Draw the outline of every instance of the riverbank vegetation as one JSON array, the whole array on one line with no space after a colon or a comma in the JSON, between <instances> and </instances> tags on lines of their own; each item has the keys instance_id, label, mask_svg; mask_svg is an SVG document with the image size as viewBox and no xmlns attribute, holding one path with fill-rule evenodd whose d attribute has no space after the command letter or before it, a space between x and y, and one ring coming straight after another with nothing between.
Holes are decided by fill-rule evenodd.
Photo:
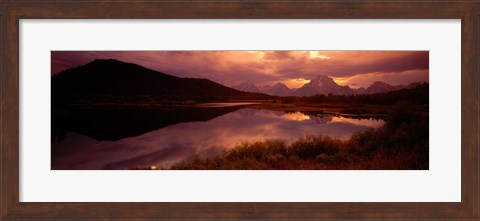
<instances>
[{"instance_id":1,"label":"riverbank vegetation","mask_svg":"<svg viewBox=\"0 0 480 221\"><path fill-rule=\"evenodd\" d=\"M428 169L429 156L428 143L429 132L428 127L428 117L415 111L414 104L409 101L399 101L388 112L384 127L356 133L347 140L342 140L322 135L307 135L291 142L279 139L274 139L241 143L230 149L226 149L221 156L210 158L203 158L197 157L192 161L175 164L169 169L180 170L216 170L220 169L229 170L268 170L272 169L291 170L328 169L332 170L365 169L387 170L392 169Z\"/></svg>"},{"instance_id":2,"label":"riverbank vegetation","mask_svg":"<svg viewBox=\"0 0 480 221\"><path fill-rule=\"evenodd\" d=\"M269 102L264 102L254 107L260 109L265 109L277 111L292 112L298 111L306 113L311 112L336 115L350 117L385 117L395 104L399 102L406 102L411 104L411 107L416 114L428 117L429 107L429 87L427 83L416 85L416 88L398 90L385 93L352 95L327 95L319 94L314 96L304 97L277 97L273 100Z\"/></svg>"}]
</instances>

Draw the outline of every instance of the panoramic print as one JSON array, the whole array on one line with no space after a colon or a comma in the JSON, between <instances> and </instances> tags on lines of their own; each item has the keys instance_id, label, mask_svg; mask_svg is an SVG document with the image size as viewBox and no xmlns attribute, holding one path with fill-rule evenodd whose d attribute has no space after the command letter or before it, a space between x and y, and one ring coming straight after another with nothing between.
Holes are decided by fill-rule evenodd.
<instances>
[{"instance_id":1,"label":"panoramic print","mask_svg":"<svg viewBox=\"0 0 480 221\"><path fill-rule=\"evenodd\" d=\"M51 51L51 170L429 170L429 51Z\"/></svg>"}]
</instances>

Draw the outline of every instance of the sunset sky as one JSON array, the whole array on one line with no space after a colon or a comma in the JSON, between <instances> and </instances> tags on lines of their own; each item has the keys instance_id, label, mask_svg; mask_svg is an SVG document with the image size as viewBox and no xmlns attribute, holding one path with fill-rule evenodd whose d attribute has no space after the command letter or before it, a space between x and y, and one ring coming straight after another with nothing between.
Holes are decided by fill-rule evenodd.
<instances>
[{"instance_id":1,"label":"sunset sky","mask_svg":"<svg viewBox=\"0 0 480 221\"><path fill-rule=\"evenodd\" d=\"M160 72L180 77L206 78L228 86L232 86L245 82L255 83L257 86L270 85L280 82L284 83L291 88L297 88L319 75L326 75L332 77L339 85L348 85L353 88L367 87L375 81L383 81L393 85L404 84L415 82L427 82L429 78L429 51L423 51L52 51L51 55L52 63L52 75L66 69L85 64L95 59L105 59L110 58L131 63L135 63Z\"/></svg>"}]
</instances>

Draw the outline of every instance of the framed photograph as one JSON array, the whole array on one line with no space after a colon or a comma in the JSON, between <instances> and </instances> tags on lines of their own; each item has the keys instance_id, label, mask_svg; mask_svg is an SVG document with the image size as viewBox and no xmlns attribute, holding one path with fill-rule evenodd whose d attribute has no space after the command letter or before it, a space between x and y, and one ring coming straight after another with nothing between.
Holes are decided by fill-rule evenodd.
<instances>
[{"instance_id":1,"label":"framed photograph","mask_svg":"<svg viewBox=\"0 0 480 221\"><path fill-rule=\"evenodd\" d=\"M6 220L29 219L144 219L148 220L177 219L449 219L479 220L479 64L479 23L480 5L479 1L425 2L316 2L252 1L207 2L67 1L3 1L1 5L1 156L1 217Z\"/></svg>"},{"instance_id":2,"label":"framed photograph","mask_svg":"<svg viewBox=\"0 0 480 221\"><path fill-rule=\"evenodd\" d=\"M165 170L408 170L428 170L429 166L429 77L429 51L51 51L51 58L51 170L115 170L138 169ZM154 70L167 70L163 74Z\"/></svg>"}]
</instances>

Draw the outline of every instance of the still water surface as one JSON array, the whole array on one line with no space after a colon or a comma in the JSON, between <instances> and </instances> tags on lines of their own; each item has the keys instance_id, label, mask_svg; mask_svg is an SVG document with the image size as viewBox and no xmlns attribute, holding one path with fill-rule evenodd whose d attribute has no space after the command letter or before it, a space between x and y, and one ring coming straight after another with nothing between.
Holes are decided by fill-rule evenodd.
<instances>
[{"instance_id":1,"label":"still water surface","mask_svg":"<svg viewBox=\"0 0 480 221\"><path fill-rule=\"evenodd\" d=\"M248 107L243 107L210 119L196 121L190 120L165 126L139 135L115 140L99 140L80 132L72 132L67 130L61 140L55 139L52 144L52 169L124 169L154 166L158 168L167 168L174 163L191 160L195 155L206 157L220 154L223 149L232 147L243 141L262 140L268 138L278 138L290 141L308 134L313 135L322 134L347 140L353 132L365 130L372 127L379 127L384 124L384 120L368 119L359 119L311 114L309 115L300 112L286 113L282 111L259 110ZM203 109L209 108L213 110L223 105L210 105L204 105Z\"/></svg>"}]
</instances>

